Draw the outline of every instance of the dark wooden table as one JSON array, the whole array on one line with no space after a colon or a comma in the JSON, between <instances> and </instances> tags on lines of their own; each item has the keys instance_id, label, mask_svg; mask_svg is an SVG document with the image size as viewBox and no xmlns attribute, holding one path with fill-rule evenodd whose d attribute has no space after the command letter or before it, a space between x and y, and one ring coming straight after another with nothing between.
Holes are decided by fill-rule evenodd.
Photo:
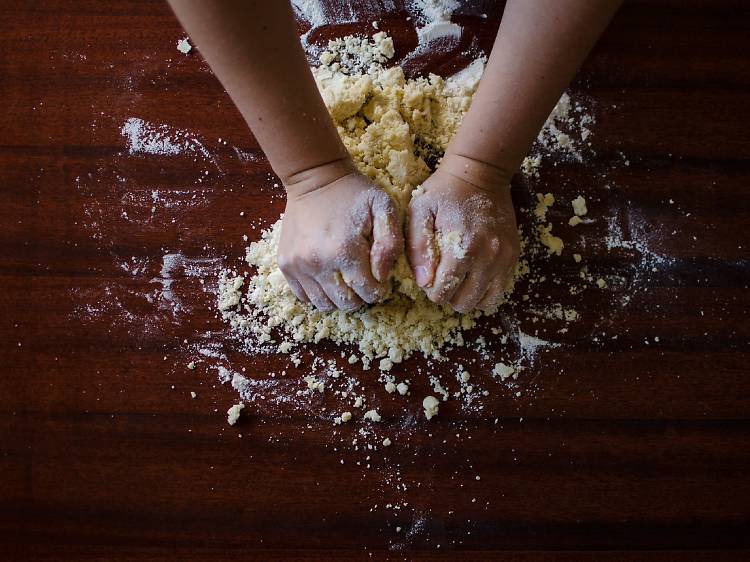
<instances>
[{"instance_id":1,"label":"dark wooden table","mask_svg":"<svg viewBox=\"0 0 750 562\"><path fill-rule=\"evenodd\" d=\"M750 188L750 9L744 0L627 2L571 88L596 114L592 151L583 164L561 162L545 167L539 180L514 185L521 206L533 191L551 191L564 201L584 192L596 223L571 230L565 205L555 207L550 217L569 245L563 258L539 262L539 270L571 280L579 274L569 252L580 251L593 274L613 280L609 288L570 296L563 285L546 284L541 291L580 311L581 319L564 335L548 322L536 323L520 303L512 309L524 330L562 344L539 355L514 388L495 386L483 412L467 415L447 404L437 419L403 431L404 402L385 397L373 374L362 376L365 387L382 401L383 430L403 435L366 470L362 454L345 448L329 422L293 406L252 403L238 427L228 427L223 413L238 397L207 368L185 368L209 332L221 340L231 364L261 379L287 365L282 358L243 356L217 315L212 289L220 265L239 265L244 235L258 237L251 224L269 225L283 208L283 198L256 143L196 51L185 57L174 48L183 33L163 2L2 2L0 33L1 337L3 374L0 378L0 558L136 559L423 557L601 560L684 556L691 559L747 559L750 545L750 296ZM177 155L130 154L120 128L132 117L183 132L189 148ZM467 33L453 52L411 62L411 73L454 70L473 39L488 49L498 22L498 8L489 5L487 21L459 15ZM398 9L380 20L402 54L415 45L414 30ZM327 27L309 34L313 41L369 28L368 22ZM406 408L416 414L428 384L413 373L413 395ZM612 233L635 244L608 249L604 239ZM393 497L409 505L398 511L384 506ZM163 263L168 254L178 254L182 268ZM299 376L290 370L285 381L301 388ZM398 369L422 366L416 359Z\"/></svg>"}]
</instances>

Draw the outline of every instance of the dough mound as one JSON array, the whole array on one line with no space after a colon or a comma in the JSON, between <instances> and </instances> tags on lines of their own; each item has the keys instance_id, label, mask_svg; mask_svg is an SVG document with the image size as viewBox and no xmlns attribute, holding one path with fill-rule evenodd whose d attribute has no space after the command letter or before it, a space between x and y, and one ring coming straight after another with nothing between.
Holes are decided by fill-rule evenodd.
<instances>
[{"instance_id":1,"label":"dough mound","mask_svg":"<svg viewBox=\"0 0 750 562\"><path fill-rule=\"evenodd\" d=\"M413 191L432 173L428 162L434 163L443 153L469 107L484 67L484 59L478 59L456 77L446 80L436 75L407 81L401 67L383 68L381 63L393 54L392 41L386 36L377 33L371 42L357 37L334 40L321 56L322 66L312 69L316 82L344 143L359 169L392 197L403 221ZM276 256L281 228L281 219L247 248L246 260L257 272L248 278L225 276L221 283L219 307L234 329L245 335L254 335L262 342L272 342L272 330L278 329L291 340L280 344L279 351L288 351L294 346L289 343L316 342L327 339L339 344L357 345L366 369L374 359L380 359L379 368L385 371L418 351L428 357L439 358L441 349L448 344L463 345L462 331L473 327L481 313L456 314L449 306L437 305L428 300L413 278L405 256L400 257L392 275L392 292L384 302L349 313L338 311L323 313L296 299L277 266ZM369 65L365 71L358 71L364 59Z\"/></svg>"}]
</instances>

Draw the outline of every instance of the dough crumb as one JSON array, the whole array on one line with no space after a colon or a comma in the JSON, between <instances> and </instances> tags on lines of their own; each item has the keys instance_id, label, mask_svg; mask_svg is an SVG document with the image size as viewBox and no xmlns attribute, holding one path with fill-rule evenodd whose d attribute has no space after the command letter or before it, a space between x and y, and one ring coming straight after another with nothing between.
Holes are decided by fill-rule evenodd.
<instances>
[{"instance_id":1,"label":"dough crumb","mask_svg":"<svg viewBox=\"0 0 750 562\"><path fill-rule=\"evenodd\" d=\"M400 395L405 395L408 393L409 387L408 385L402 382L397 385L397 390Z\"/></svg>"},{"instance_id":2,"label":"dough crumb","mask_svg":"<svg viewBox=\"0 0 750 562\"><path fill-rule=\"evenodd\" d=\"M516 369L509 365L500 362L495 364L492 374L499 377L501 381L504 381L512 376L516 373Z\"/></svg>"},{"instance_id":3,"label":"dough crumb","mask_svg":"<svg viewBox=\"0 0 750 562\"><path fill-rule=\"evenodd\" d=\"M536 194L537 200L537 204L534 210L534 215L542 222L546 220L546 216L549 208L553 206L555 202L555 198L553 194L549 193L546 194L538 193Z\"/></svg>"},{"instance_id":4,"label":"dough crumb","mask_svg":"<svg viewBox=\"0 0 750 562\"><path fill-rule=\"evenodd\" d=\"M572 201L572 206L575 216L585 216L588 212L585 198L580 195Z\"/></svg>"},{"instance_id":5,"label":"dough crumb","mask_svg":"<svg viewBox=\"0 0 750 562\"><path fill-rule=\"evenodd\" d=\"M383 446L387 447L391 445L392 443L392 442L389 438L385 438L382 443Z\"/></svg>"},{"instance_id":6,"label":"dough crumb","mask_svg":"<svg viewBox=\"0 0 750 562\"><path fill-rule=\"evenodd\" d=\"M430 395L424 398L422 403L424 411L425 416L427 420L431 420L433 417L438 415L439 406L440 402L436 397Z\"/></svg>"},{"instance_id":7,"label":"dough crumb","mask_svg":"<svg viewBox=\"0 0 750 562\"><path fill-rule=\"evenodd\" d=\"M177 50L183 54L188 54L192 50L192 46L189 42L189 39L186 37L181 39L177 43Z\"/></svg>"},{"instance_id":8,"label":"dough crumb","mask_svg":"<svg viewBox=\"0 0 750 562\"><path fill-rule=\"evenodd\" d=\"M537 226L537 233L538 233L540 242L546 247L549 254L555 254L560 256L564 247L562 239L551 234L552 228L552 224L548 224L547 226L541 225Z\"/></svg>"},{"instance_id":9,"label":"dough crumb","mask_svg":"<svg viewBox=\"0 0 750 562\"><path fill-rule=\"evenodd\" d=\"M446 233L438 232L437 237L438 244L441 254L451 253L456 259L463 259L466 255L466 248L463 242L463 237L461 233L456 231L451 231Z\"/></svg>"},{"instance_id":10,"label":"dough crumb","mask_svg":"<svg viewBox=\"0 0 750 562\"><path fill-rule=\"evenodd\" d=\"M227 421L229 425L234 426L240 418L241 412L245 407L244 403L239 403L230 407L227 411Z\"/></svg>"},{"instance_id":11,"label":"dough crumb","mask_svg":"<svg viewBox=\"0 0 750 562\"><path fill-rule=\"evenodd\" d=\"M319 393L323 393L325 388L325 383L313 376L309 375L302 378L307 384L308 389L314 391L318 391Z\"/></svg>"},{"instance_id":12,"label":"dough crumb","mask_svg":"<svg viewBox=\"0 0 750 562\"><path fill-rule=\"evenodd\" d=\"M351 412L350 412L346 411L348 412L343 412L341 415L341 421L344 423L348 422L352 419L352 415Z\"/></svg>"},{"instance_id":13,"label":"dough crumb","mask_svg":"<svg viewBox=\"0 0 750 562\"><path fill-rule=\"evenodd\" d=\"M373 422L380 422L382 418L381 417L379 413L374 409L365 412L363 418Z\"/></svg>"}]
</instances>

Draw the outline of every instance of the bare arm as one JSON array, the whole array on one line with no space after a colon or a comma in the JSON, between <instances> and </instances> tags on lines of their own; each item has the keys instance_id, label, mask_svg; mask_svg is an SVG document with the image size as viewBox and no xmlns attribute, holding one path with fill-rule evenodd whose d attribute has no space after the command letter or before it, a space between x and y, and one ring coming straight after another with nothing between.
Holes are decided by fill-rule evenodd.
<instances>
[{"instance_id":1,"label":"bare arm","mask_svg":"<svg viewBox=\"0 0 750 562\"><path fill-rule=\"evenodd\" d=\"M506 7L487 67L471 107L447 152L449 159L464 157L495 167L508 178L517 170L544 122L562 93L623 0L509 0Z\"/></svg>"},{"instance_id":2,"label":"bare arm","mask_svg":"<svg viewBox=\"0 0 750 562\"><path fill-rule=\"evenodd\" d=\"M353 170L350 158L337 133L318 91L296 33L291 5L286 1L246 0L223 0L218 2L201 0L169 0L173 10L236 105L262 147L274 170L288 188L297 191L305 191L314 186L308 185L311 172L320 167L330 169L327 175L340 177Z\"/></svg>"},{"instance_id":3,"label":"bare arm","mask_svg":"<svg viewBox=\"0 0 750 562\"><path fill-rule=\"evenodd\" d=\"M387 195L357 171L336 130L317 88L297 36L290 4L284 0L169 0L174 11L237 106L287 190L287 203L277 258L279 266L295 295L322 310L356 309L364 302L376 302L387 292L385 281L404 245L395 207Z\"/></svg>"},{"instance_id":4,"label":"bare arm","mask_svg":"<svg viewBox=\"0 0 750 562\"><path fill-rule=\"evenodd\" d=\"M430 299L439 303L448 303L461 313L476 308L492 310L500 301L512 275L519 251L519 243L509 186L510 181L554 105L620 4L621 0L508 0L498 34L483 77L470 109L435 173L424 183L425 194L413 199L409 208L408 250L415 277ZM458 249L447 247L437 256L431 250L435 238L439 239L447 232L461 235Z\"/></svg>"}]
</instances>

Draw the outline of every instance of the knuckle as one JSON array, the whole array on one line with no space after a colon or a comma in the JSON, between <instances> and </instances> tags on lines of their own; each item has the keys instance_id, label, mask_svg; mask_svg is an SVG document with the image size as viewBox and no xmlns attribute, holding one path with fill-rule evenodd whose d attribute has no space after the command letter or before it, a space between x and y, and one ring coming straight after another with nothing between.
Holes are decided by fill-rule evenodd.
<instances>
[{"instance_id":1,"label":"knuckle","mask_svg":"<svg viewBox=\"0 0 750 562\"><path fill-rule=\"evenodd\" d=\"M465 303L457 303L452 305L453 310L461 314L465 314L471 310L471 307L469 306Z\"/></svg>"},{"instance_id":2,"label":"knuckle","mask_svg":"<svg viewBox=\"0 0 750 562\"><path fill-rule=\"evenodd\" d=\"M347 312L352 312L356 310L361 306L360 302L353 300L347 300L341 304L340 308L344 311Z\"/></svg>"},{"instance_id":3,"label":"knuckle","mask_svg":"<svg viewBox=\"0 0 750 562\"><path fill-rule=\"evenodd\" d=\"M433 302L437 304L444 304L448 301L447 294L444 286L441 284L431 288L427 293L428 298Z\"/></svg>"},{"instance_id":4,"label":"knuckle","mask_svg":"<svg viewBox=\"0 0 750 562\"><path fill-rule=\"evenodd\" d=\"M322 299L317 299L314 303L315 307L322 312L330 312L336 309L334 305L326 301L320 300Z\"/></svg>"},{"instance_id":5,"label":"knuckle","mask_svg":"<svg viewBox=\"0 0 750 562\"><path fill-rule=\"evenodd\" d=\"M488 241L489 249L493 254L497 254L501 252L503 247L502 240L497 236L491 236Z\"/></svg>"},{"instance_id":6,"label":"knuckle","mask_svg":"<svg viewBox=\"0 0 750 562\"><path fill-rule=\"evenodd\" d=\"M290 259L285 255L279 255L277 258L277 263L278 267L286 277L290 274L292 270L292 263Z\"/></svg>"}]
</instances>

